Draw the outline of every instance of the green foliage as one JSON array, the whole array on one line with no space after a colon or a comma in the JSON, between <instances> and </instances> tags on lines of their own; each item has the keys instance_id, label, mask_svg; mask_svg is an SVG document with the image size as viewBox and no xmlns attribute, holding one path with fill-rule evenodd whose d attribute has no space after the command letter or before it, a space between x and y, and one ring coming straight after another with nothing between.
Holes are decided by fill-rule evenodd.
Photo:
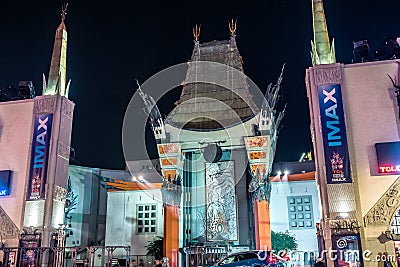
<instances>
[{"instance_id":1,"label":"green foliage","mask_svg":"<svg viewBox=\"0 0 400 267\"><path fill-rule=\"evenodd\" d=\"M149 242L148 245L145 246L147 253L146 255L150 256L154 256L156 260L161 260L163 256L163 237L161 236L157 236L154 240Z\"/></svg>"},{"instance_id":2,"label":"green foliage","mask_svg":"<svg viewBox=\"0 0 400 267\"><path fill-rule=\"evenodd\" d=\"M285 232L277 232L271 231L271 233L272 249L276 251L277 252L285 249L288 250L293 250L297 249L298 246L297 241L294 235L290 235L290 234L287 229Z\"/></svg>"}]
</instances>

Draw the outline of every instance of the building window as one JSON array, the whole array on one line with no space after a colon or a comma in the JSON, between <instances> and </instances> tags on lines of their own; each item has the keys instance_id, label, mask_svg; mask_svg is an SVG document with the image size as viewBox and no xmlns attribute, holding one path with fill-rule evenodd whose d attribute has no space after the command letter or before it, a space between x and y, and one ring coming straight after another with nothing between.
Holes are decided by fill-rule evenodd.
<instances>
[{"instance_id":1,"label":"building window","mask_svg":"<svg viewBox=\"0 0 400 267\"><path fill-rule=\"evenodd\" d=\"M288 196L287 201L288 205L289 229L295 230L314 228L313 214L312 203L312 195L306 195L304 196Z\"/></svg>"},{"instance_id":2,"label":"building window","mask_svg":"<svg viewBox=\"0 0 400 267\"><path fill-rule=\"evenodd\" d=\"M154 234L156 233L157 225L157 205L155 204L138 204L137 207L137 233L140 234Z\"/></svg>"}]
</instances>

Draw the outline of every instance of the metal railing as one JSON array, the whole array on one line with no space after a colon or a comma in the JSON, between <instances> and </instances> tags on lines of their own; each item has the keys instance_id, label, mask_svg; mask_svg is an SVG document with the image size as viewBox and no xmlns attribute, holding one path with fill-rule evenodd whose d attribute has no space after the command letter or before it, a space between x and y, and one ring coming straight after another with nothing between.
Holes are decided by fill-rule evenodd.
<instances>
[{"instance_id":1,"label":"metal railing","mask_svg":"<svg viewBox=\"0 0 400 267\"><path fill-rule=\"evenodd\" d=\"M0 259L2 258L3 267L38 267L42 266L55 267L89 267L100 266L111 267L120 266L118 259L124 258L125 267L129 267L130 257L130 246L99 246L81 247L75 246L73 247L4 247L0 248ZM101 250L101 254L96 253ZM114 258L117 254L119 258Z\"/></svg>"}]
</instances>

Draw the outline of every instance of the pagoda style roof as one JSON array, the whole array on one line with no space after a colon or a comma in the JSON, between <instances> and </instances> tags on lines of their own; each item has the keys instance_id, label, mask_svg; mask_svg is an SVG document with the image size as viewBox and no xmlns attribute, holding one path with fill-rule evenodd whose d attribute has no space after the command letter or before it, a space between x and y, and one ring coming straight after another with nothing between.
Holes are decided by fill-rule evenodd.
<instances>
[{"instance_id":1,"label":"pagoda style roof","mask_svg":"<svg viewBox=\"0 0 400 267\"><path fill-rule=\"evenodd\" d=\"M183 86L180 98L176 103L176 107L168 116L165 123L180 128L191 130L214 130L219 129L240 123L254 117L259 111L250 92L246 77L243 71L243 65L242 58L237 48L235 38L231 36L230 40L217 41L213 41L201 44L196 41Z\"/></svg>"}]
</instances>

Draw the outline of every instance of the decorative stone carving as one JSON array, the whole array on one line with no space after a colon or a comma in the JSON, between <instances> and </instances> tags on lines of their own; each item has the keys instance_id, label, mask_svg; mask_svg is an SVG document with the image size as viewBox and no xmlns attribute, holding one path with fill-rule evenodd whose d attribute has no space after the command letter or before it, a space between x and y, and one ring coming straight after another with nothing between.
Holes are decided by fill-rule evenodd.
<instances>
[{"instance_id":1,"label":"decorative stone carving","mask_svg":"<svg viewBox=\"0 0 400 267\"><path fill-rule=\"evenodd\" d=\"M45 113L54 113L56 108L56 97L48 97L44 98L40 98L35 101L34 107L34 111L36 114Z\"/></svg>"},{"instance_id":2,"label":"decorative stone carving","mask_svg":"<svg viewBox=\"0 0 400 267\"><path fill-rule=\"evenodd\" d=\"M336 234L337 233L354 232L357 233L360 227L360 224L358 220L356 219L336 219L334 220L329 220L329 228L333 230Z\"/></svg>"},{"instance_id":3,"label":"decorative stone carving","mask_svg":"<svg viewBox=\"0 0 400 267\"><path fill-rule=\"evenodd\" d=\"M52 198L56 201L65 202L67 194L67 190L66 189L56 185L54 187L54 198Z\"/></svg>"},{"instance_id":4,"label":"decorative stone carving","mask_svg":"<svg viewBox=\"0 0 400 267\"><path fill-rule=\"evenodd\" d=\"M313 124L310 125L311 139L312 143L315 144L315 129Z\"/></svg>"},{"instance_id":5,"label":"decorative stone carving","mask_svg":"<svg viewBox=\"0 0 400 267\"><path fill-rule=\"evenodd\" d=\"M64 143L60 141L58 141L57 148L57 155L67 160L69 160L70 154L70 146L69 146Z\"/></svg>"},{"instance_id":6,"label":"decorative stone carving","mask_svg":"<svg viewBox=\"0 0 400 267\"><path fill-rule=\"evenodd\" d=\"M6 213L0 205L0 231L1 237L3 240L10 239L17 239L19 236L19 232L20 232L18 228L11 219Z\"/></svg>"},{"instance_id":7,"label":"decorative stone carving","mask_svg":"<svg viewBox=\"0 0 400 267\"><path fill-rule=\"evenodd\" d=\"M398 177L381 198L377 202L368 212L364 217L364 224L366 227L371 226L391 226L391 221L395 212L399 209L400 203L400 177Z\"/></svg>"},{"instance_id":8,"label":"decorative stone carving","mask_svg":"<svg viewBox=\"0 0 400 267\"><path fill-rule=\"evenodd\" d=\"M70 118L74 117L73 116L74 105L73 104L70 100L63 98L62 101L62 106L61 110L62 114Z\"/></svg>"},{"instance_id":9,"label":"decorative stone carving","mask_svg":"<svg viewBox=\"0 0 400 267\"><path fill-rule=\"evenodd\" d=\"M311 90L310 81L310 76L308 68L306 71L306 75L305 82L306 86L307 98L311 97L310 96L310 88Z\"/></svg>"},{"instance_id":10,"label":"decorative stone carving","mask_svg":"<svg viewBox=\"0 0 400 267\"><path fill-rule=\"evenodd\" d=\"M341 70L340 66L335 66L337 67L323 68L314 68L314 72L315 82L316 85L337 84L341 84L342 80L341 74Z\"/></svg>"}]
</instances>

